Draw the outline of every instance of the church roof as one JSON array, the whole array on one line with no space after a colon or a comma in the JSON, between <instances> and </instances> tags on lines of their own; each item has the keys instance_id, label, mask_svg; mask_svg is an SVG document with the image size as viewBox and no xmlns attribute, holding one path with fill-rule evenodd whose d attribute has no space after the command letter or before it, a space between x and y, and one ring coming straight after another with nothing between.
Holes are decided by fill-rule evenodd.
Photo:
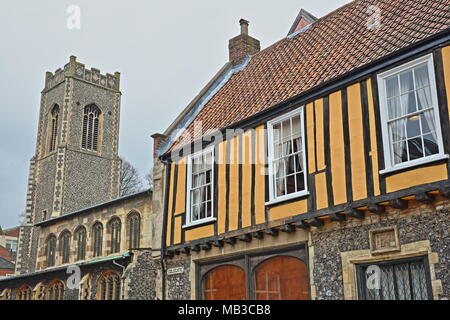
<instances>
[{"instance_id":1,"label":"church roof","mask_svg":"<svg viewBox=\"0 0 450 320\"><path fill-rule=\"evenodd\" d=\"M195 121L189 121L185 127L191 138L190 142L200 138L207 130L211 132L233 126L245 119L337 79L341 79L351 72L368 65L439 33L449 32L450 22L450 10L448 10L448 0L356 0L315 21L310 27L292 36L283 39L253 55L243 69L233 73L230 77L204 105L195 117ZM182 137L176 137L162 153L166 154L170 151L181 147L187 143ZM371 24L376 13L380 13L380 24ZM201 121L201 130L194 130L194 122Z\"/></svg>"}]
</instances>

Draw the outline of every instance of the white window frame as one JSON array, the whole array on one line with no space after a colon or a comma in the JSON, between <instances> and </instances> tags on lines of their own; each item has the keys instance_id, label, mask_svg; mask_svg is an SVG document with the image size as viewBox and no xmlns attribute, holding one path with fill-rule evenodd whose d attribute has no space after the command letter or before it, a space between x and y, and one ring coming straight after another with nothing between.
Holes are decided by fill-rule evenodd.
<instances>
[{"instance_id":1,"label":"white window frame","mask_svg":"<svg viewBox=\"0 0 450 320\"><path fill-rule=\"evenodd\" d=\"M433 57L432 53L419 58L396 67L382 73L378 74L377 78L378 86L378 91L380 99L380 115L382 134L385 168L379 171L382 174L388 173L428 163L448 158L449 156L444 154L444 150L439 111L439 107L438 100L435 74ZM435 116L437 140L437 142L439 149L439 153L406 162L395 164L391 156L391 145L388 128L388 109L386 95L385 79L413 68L426 62L428 66L433 111Z\"/></svg>"},{"instance_id":2,"label":"white window frame","mask_svg":"<svg viewBox=\"0 0 450 320\"><path fill-rule=\"evenodd\" d=\"M192 154L187 157L187 165L186 204L186 224L182 227L185 228L212 222L217 221L214 210L214 205L215 201L214 197L215 175L214 176L215 158L215 150L214 145L196 153ZM212 165L211 182L211 211L212 215L209 217L193 221L191 215L191 202L192 176L192 159L207 153L211 153L213 161Z\"/></svg>"},{"instance_id":3,"label":"white window frame","mask_svg":"<svg viewBox=\"0 0 450 320\"><path fill-rule=\"evenodd\" d=\"M270 201L265 204L269 205L280 202L295 198L301 197L309 194L307 182L307 174L308 176L306 145L304 113L304 106L297 109L282 115L278 117L267 122L268 138L268 162L269 184L269 193ZM300 116L301 131L302 145L303 159L304 177L304 181L305 189L297 192L277 197L274 191L274 175L273 162L274 156L273 133L273 126L278 123L291 118L295 116Z\"/></svg>"}]
</instances>

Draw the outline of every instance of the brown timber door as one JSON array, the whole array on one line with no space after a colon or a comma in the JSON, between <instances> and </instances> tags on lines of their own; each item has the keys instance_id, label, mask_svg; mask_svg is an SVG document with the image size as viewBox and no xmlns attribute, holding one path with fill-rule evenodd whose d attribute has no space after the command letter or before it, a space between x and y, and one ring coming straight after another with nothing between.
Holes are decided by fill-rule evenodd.
<instances>
[{"instance_id":1,"label":"brown timber door","mask_svg":"<svg viewBox=\"0 0 450 320\"><path fill-rule=\"evenodd\" d=\"M255 298L258 300L306 300L310 298L309 293L308 275L306 265L305 263L297 258L286 256L277 256L269 259L263 262L256 268L255 275Z\"/></svg>"},{"instance_id":2,"label":"brown timber door","mask_svg":"<svg viewBox=\"0 0 450 320\"><path fill-rule=\"evenodd\" d=\"M229 265L226 265L215 268L206 275L204 283L204 300L244 300L247 298L246 291L245 271L238 267Z\"/></svg>"}]
</instances>

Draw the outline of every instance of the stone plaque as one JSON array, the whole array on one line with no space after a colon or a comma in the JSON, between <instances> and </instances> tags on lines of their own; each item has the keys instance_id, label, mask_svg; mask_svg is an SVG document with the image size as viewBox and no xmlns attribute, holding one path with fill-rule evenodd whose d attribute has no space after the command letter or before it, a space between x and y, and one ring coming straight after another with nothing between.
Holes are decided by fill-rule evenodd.
<instances>
[{"instance_id":1,"label":"stone plaque","mask_svg":"<svg viewBox=\"0 0 450 320\"><path fill-rule=\"evenodd\" d=\"M370 230L369 233L370 246L372 254L378 254L390 252L395 251L400 251L400 244L397 230L396 226L392 226L394 227L389 227L380 229Z\"/></svg>"},{"instance_id":2,"label":"stone plaque","mask_svg":"<svg viewBox=\"0 0 450 320\"><path fill-rule=\"evenodd\" d=\"M184 267L178 267L174 268L171 268L167 270L167 275L171 275L182 274L184 271Z\"/></svg>"}]
</instances>

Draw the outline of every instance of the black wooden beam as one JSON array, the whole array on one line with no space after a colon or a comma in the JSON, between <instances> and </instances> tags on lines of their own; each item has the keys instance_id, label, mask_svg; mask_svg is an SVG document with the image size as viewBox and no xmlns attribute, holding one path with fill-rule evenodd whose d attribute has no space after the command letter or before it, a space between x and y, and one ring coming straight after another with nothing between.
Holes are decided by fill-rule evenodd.
<instances>
[{"instance_id":1,"label":"black wooden beam","mask_svg":"<svg viewBox=\"0 0 450 320\"><path fill-rule=\"evenodd\" d=\"M407 208L408 206L408 202L407 200L399 199L395 199L390 201L389 202L389 206L394 207L392 208L403 210Z\"/></svg>"},{"instance_id":2,"label":"black wooden beam","mask_svg":"<svg viewBox=\"0 0 450 320\"><path fill-rule=\"evenodd\" d=\"M280 227L280 230L283 232L290 233L295 232L295 227L291 224L285 224Z\"/></svg>"},{"instance_id":3,"label":"black wooden beam","mask_svg":"<svg viewBox=\"0 0 450 320\"><path fill-rule=\"evenodd\" d=\"M265 230L266 234L273 236L278 236L278 229L273 228L269 228Z\"/></svg>"},{"instance_id":4,"label":"black wooden beam","mask_svg":"<svg viewBox=\"0 0 450 320\"><path fill-rule=\"evenodd\" d=\"M192 251L196 252L200 252L201 250L200 245L196 244L198 245L193 245L191 249Z\"/></svg>"},{"instance_id":5,"label":"black wooden beam","mask_svg":"<svg viewBox=\"0 0 450 320\"><path fill-rule=\"evenodd\" d=\"M211 249L211 244L208 242L200 245L201 250L207 251Z\"/></svg>"},{"instance_id":6,"label":"black wooden beam","mask_svg":"<svg viewBox=\"0 0 450 320\"><path fill-rule=\"evenodd\" d=\"M183 253L187 255L190 253L190 247L184 247L181 249L182 253Z\"/></svg>"},{"instance_id":7,"label":"black wooden beam","mask_svg":"<svg viewBox=\"0 0 450 320\"><path fill-rule=\"evenodd\" d=\"M166 253L166 257L171 258L173 258L174 254L175 253L171 250L167 250Z\"/></svg>"},{"instance_id":8,"label":"black wooden beam","mask_svg":"<svg viewBox=\"0 0 450 320\"><path fill-rule=\"evenodd\" d=\"M429 204L430 202L431 204L434 200L434 197L431 195L427 193L420 193L415 196L416 201Z\"/></svg>"},{"instance_id":9,"label":"black wooden beam","mask_svg":"<svg viewBox=\"0 0 450 320\"><path fill-rule=\"evenodd\" d=\"M308 228L309 230L310 226L306 220L299 220L295 222L296 228L303 229L307 230Z\"/></svg>"},{"instance_id":10,"label":"black wooden beam","mask_svg":"<svg viewBox=\"0 0 450 320\"><path fill-rule=\"evenodd\" d=\"M254 238L259 239L263 239L264 237L264 232L260 231L255 231L257 232L253 232L252 235Z\"/></svg>"},{"instance_id":11,"label":"black wooden beam","mask_svg":"<svg viewBox=\"0 0 450 320\"><path fill-rule=\"evenodd\" d=\"M377 214L385 214L386 212L385 207L377 204L369 204L367 207L370 212Z\"/></svg>"},{"instance_id":12,"label":"black wooden beam","mask_svg":"<svg viewBox=\"0 0 450 320\"><path fill-rule=\"evenodd\" d=\"M252 238L251 234L241 234L243 235L239 235L238 238L240 241L247 242L251 242Z\"/></svg>"},{"instance_id":13,"label":"black wooden beam","mask_svg":"<svg viewBox=\"0 0 450 320\"><path fill-rule=\"evenodd\" d=\"M308 221L308 223L309 225L315 227L320 227L324 225L324 221L321 219L314 219L310 221Z\"/></svg>"},{"instance_id":14,"label":"black wooden beam","mask_svg":"<svg viewBox=\"0 0 450 320\"><path fill-rule=\"evenodd\" d=\"M224 246L224 242L221 240L214 240L212 244L216 247L220 248Z\"/></svg>"},{"instance_id":15,"label":"black wooden beam","mask_svg":"<svg viewBox=\"0 0 450 320\"><path fill-rule=\"evenodd\" d=\"M236 243L236 239L235 237L231 237L231 238L224 239L224 242L228 244L234 245Z\"/></svg>"},{"instance_id":16,"label":"black wooden beam","mask_svg":"<svg viewBox=\"0 0 450 320\"><path fill-rule=\"evenodd\" d=\"M443 197L447 198L448 200L450 197L450 188L442 188L438 191L440 191L440 195Z\"/></svg>"},{"instance_id":17,"label":"black wooden beam","mask_svg":"<svg viewBox=\"0 0 450 320\"><path fill-rule=\"evenodd\" d=\"M346 218L344 214L337 213L334 213L330 214L330 219L333 221L344 221Z\"/></svg>"},{"instance_id":18,"label":"black wooden beam","mask_svg":"<svg viewBox=\"0 0 450 320\"><path fill-rule=\"evenodd\" d=\"M360 210L353 208L346 209L346 211L352 217L359 219L363 219L365 216L364 212Z\"/></svg>"}]
</instances>

